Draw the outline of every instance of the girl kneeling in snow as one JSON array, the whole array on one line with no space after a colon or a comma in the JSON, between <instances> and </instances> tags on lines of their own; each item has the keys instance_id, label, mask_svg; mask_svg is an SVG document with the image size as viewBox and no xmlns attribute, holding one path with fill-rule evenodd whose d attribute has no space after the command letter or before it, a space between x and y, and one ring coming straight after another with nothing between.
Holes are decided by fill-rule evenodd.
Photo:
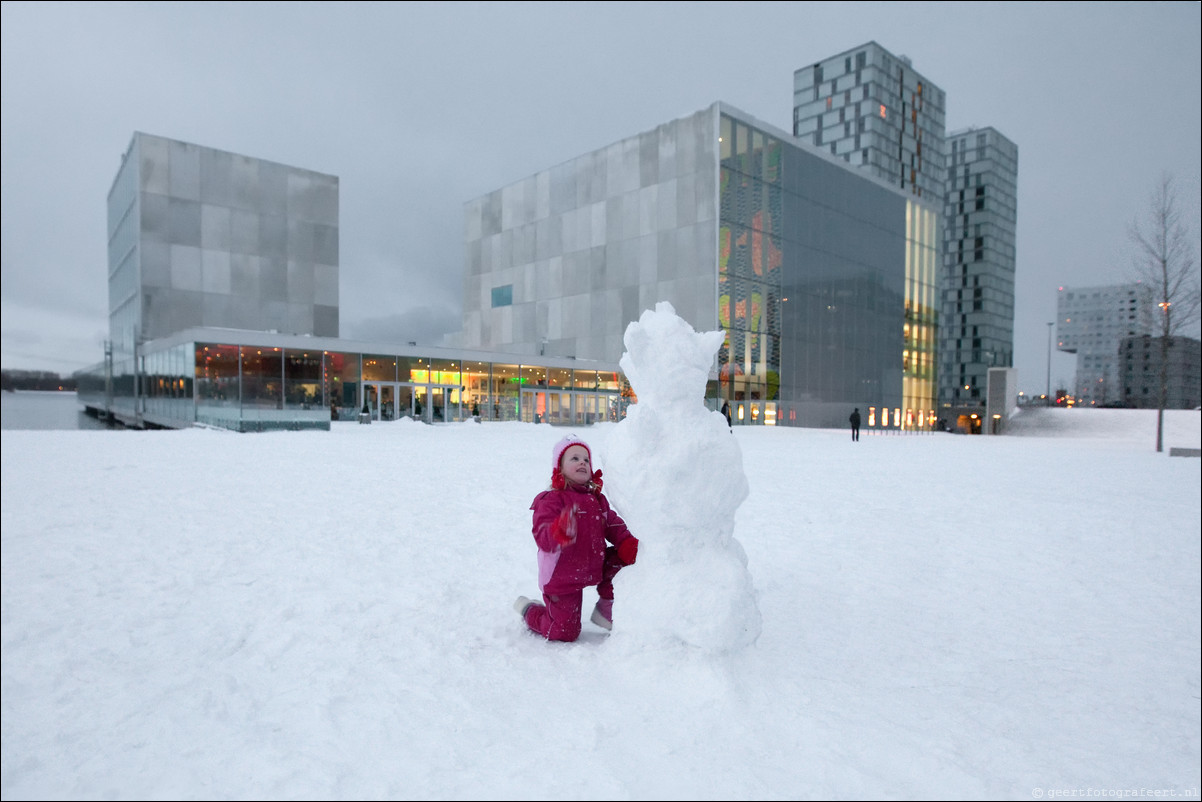
<instances>
[{"instance_id":1,"label":"girl kneeling in snow","mask_svg":"<svg viewBox=\"0 0 1202 802\"><path fill-rule=\"evenodd\" d=\"M602 493L601 471L592 472L590 447L582 440L571 434L556 443L552 450L552 468L551 489L542 492L533 500L533 536L538 548L539 584L543 593L543 605L519 596L514 605L530 630L556 641L575 641L581 632L583 588L596 585L599 598L590 618L593 623L607 630L612 628L613 578L622 567L635 563L638 542Z\"/></svg>"}]
</instances>

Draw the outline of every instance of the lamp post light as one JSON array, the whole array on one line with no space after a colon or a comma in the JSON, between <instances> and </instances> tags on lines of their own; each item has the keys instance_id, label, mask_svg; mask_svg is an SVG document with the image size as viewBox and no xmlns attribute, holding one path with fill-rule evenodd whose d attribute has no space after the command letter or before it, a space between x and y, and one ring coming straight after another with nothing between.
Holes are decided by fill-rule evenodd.
<instances>
[{"instance_id":1,"label":"lamp post light","mask_svg":"<svg viewBox=\"0 0 1202 802\"><path fill-rule=\"evenodd\" d=\"M1050 383L1050 366L1051 354L1052 328L1055 322L1048 322L1047 359L1047 371L1046 384L1045 405L1051 406Z\"/></svg>"}]
</instances>

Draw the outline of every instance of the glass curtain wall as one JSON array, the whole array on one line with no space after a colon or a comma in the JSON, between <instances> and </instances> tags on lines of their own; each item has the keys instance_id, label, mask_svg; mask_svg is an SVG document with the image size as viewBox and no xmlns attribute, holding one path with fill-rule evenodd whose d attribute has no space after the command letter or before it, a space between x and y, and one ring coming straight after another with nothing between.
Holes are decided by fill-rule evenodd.
<instances>
[{"instance_id":1,"label":"glass curtain wall","mask_svg":"<svg viewBox=\"0 0 1202 802\"><path fill-rule=\"evenodd\" d=\"M283 349L276 347L264 347L249 346L241 348L241 369L242 391L241 416L243 428L253 429L274 428L273 424L284 420L285 416L279 414L283 409Z\"/></svg>"},{"instance_id":2,"label":"glass curtain wall","mask_svg":"<svg viewBox=\"0 0 1202 802\"><path fill-rule=\"evenodd\" d=\"M462 388L460 363L455 360L432 359L430 375L430 420L434 422L450 422L462 420L461 407Z\"/></svg>"},{"instance_id":3,"label":"glass curtain wall","mask_svg":"<svg viewBox=\"0 0 1202 802\"><path fill-rule=\"evenodd\" d=\"M294 418L297 412L310 413L299 417L321 420L328 418L328 411L323 379L323 354L319 351L314 351L287 349L284 356L284 390L285 408L291 410Z\"/></svg>"},{"instance_id":4,"label":"glass curtain wall","mask_svg":"<svg viewBox=\"0 0 1202 802\"><path fill-rule=\"evenodd\" d=\"M922 383L932 375L934 301L930 296L937 245L932 236L937 215L931 204L887 186L787 140L779 146L780 158L765 160L765 179L780 177L769 185L767 214L773 231L765 231L768 254L762 258L770 292L779 293L764 308L770 334L779 337L780 397L788 399L777 412L779 422L789 425L826 428L845 428L853 407L876 427L899 425L908 406L915 422L927 407L918 400L931 396ZM720 379L719 396L729 398L728 386L740 382L739 371L748 367L732 357ZM723 185L723 224L742 218L737 195ZM755 411L735 395L730 405L735 422L755 422ZM730 147L724 142L725 165L738 163L740 124L733 124ZM720 255L728 262L727 281L734 280L737 249L722 240ZM912 400L904 401L906 371L913 373ZM772 423L772 409L764 408L764 421ZM783 208L777 218L777 198Z\"/></svg>"},{"instance_id":5,"label":"glass curtain wall","mask_svg":"<svg viewBox=\"0 0 1202 802\"><path fill-rule=\"evenodd\" d=\"M490 383L489 406L491 413L491 420L500 421L519 420L519 412L521 373L519 365L515 364L493 363Z\"/></svg>"},{"instance_id":6,"label":"glass curtain wall","mask_svg":"<svg viewBox=\"0 0 1202 802\"><path fill-rule=\"evenodd\" d=\"M197 423L245 432L278 429L327 428L332 421L357 421L365 402L376 420L393 420L409 415L427 422L454 422L476 417L483 421L521 420L562 425L581 425L620 420L633 399L628 382L617 372L442 359L197 342L177 345L146 355L140 381L146 420L135 419L107 401L105 365L77 373L81 402L98 413L110 408L127 425L182 428ZM126 377L130 386L122 400L131 406L136 400L132 372Z\"/></svg>"},{"instance_id":7,"label":"glass curtain wall","mask_svg":"<svg viewBox=\"0 0 1202 802\"><path fill-rule=\"evenodd\" d=\"M240 419L241 395L239 346L199 343L195 347L195 373L196 421L203 424L240 430Z\"/></svg>"},{"instance_id":8,"label":"glass curtain wall","mask_svg":"<svg viewBox=\"0 0 1202 802\"><path fill-rule=\"evenodd\" d=\"M190 345L180 345L145 356L145 373L142 378L144 393L144 416L164 425L169 421L181 426L190 425L195 419L195 404L193 398L194 371L191 362L194 348Z\"/></svg>"},{"instance_id":9,"label":"glass curtain wall","mask_svg":"<svg viewBox=\"0 0 1202 802\"><path fill-rule=\"evenodd\" d=\"M542 367L522 365L520 369L519 385L521 389L521 395L519 401L519 419L525 422L541 423L548 413L547 392L547 369Z\"/></svg>"},{"instance_id":10,"label":"glass curtain wall","mask_svg":"<svg viewBox=\"0 0 1202 802\"><path fill-rule=\"evenodd\" d=\"M780 384L780 321L783 213L781 158L781 142L724 114L720 121L718 319L727 336L719 352L719 395L744 412L741 423L774 423Z\"/></svg>"},{"instance_id":11,"label":"glass curtain wall","mask_svg":"<svg viewBox=\"0 0 1202 802\"><path fill-rule=\"evenodd\" d=\"M491 420L490 389L490 376L489 363L476 361L465 361L462 366L462 380L464 388L463 408L469 416L482 420Z\"/></svg>"},{"instance_id":12,"label":"glass curtain wall","mask_svg":"<svg viewBox=\"0 0 1202 802\"><path fill-rule=\"evenodd\" d=\"M906 429L923 430L933 428L936 422L937 388L936 368L938 333L937 212L908 201L906 209L906 282L903 369L903 417L893 425Z\"/></svg>"},{"instance_id":13,"label":"glass curtain wall","mask_svg":"<svg viewBox=\"0 0 1202 802\"><path fill-rule=\"evenodd\" d=\"M361 375L360 354L326 351L323 355L323 381L325 396L329 403L331 420L355 420L358 409L358 392Z\"/></svg>"}]
</instances>

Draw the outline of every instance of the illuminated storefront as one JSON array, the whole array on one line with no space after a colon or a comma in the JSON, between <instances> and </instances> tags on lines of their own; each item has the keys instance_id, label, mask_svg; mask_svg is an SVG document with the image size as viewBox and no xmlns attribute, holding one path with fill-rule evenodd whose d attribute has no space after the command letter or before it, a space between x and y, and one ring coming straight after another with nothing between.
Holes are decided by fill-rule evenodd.
<instances>
[{"instance_id":1,"label":"illuminated storefront","mask_svg":"<svg viewBox=\"0 0 1202 802\"><path fill-rule=\"evenodd\" d=\"M284 429L328 429L332 422L358 421L365 412L372 421L385 422L408 418L429 423L518 420L576 426L621 419L624 415L630 392L619 372L604 364L550 357L517 364L511 358L438 347L397 349L330 338L303 337L240 331L231 343L230 331L194 329L144 345L137 359L103 364L77 375L80 400L89 411L134 427L175 428L204 425L244 432Z\"/></svg>"}]
</instances>

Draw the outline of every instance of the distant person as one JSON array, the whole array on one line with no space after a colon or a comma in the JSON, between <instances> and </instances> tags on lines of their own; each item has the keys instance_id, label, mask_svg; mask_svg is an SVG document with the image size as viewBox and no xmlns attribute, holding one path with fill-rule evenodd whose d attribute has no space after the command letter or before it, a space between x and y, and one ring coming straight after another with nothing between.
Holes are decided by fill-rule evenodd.
<instances>
[{"instance_id":1,"label":"distant person","mask_svg":"<svg viewBox=\"0 0 1202 802\"><path fill-rule=\"evenodd\" d=\"M861 417L858 408L854 408L853 411L849 417L849 422L851 426L852 442L858 441L861 422Z\"/></svg>"},{"instance_id":2,"label":"distant person","mask_svg":"<svg viewBox=\"0 0 1202 802\"><path fill-rule=\"evenodd\" d=\"M552 450L551 487L537 495L532 504L532 533L537 546L538 581L542 594L542 604L520 595L513 606L530 630L549 640L570 642L578 639L582 626L583 588L595 586L599 597L589 620L606 631L612 629L614 590L612 581L618 570L635 563L639 543L602 493L601 471L592 469L591 452L586 442L571 434L556 443Z\"/></svg>"},{"instance_id":3,"label":"distant person","mask_svg":"<svg viewBox=\"0 0 1202 802\"><path fill-rule=\"evenodd\" d=\"M724 416L728 424L728 428L733 429L730 407L728 401L724 400L721 410L722 415Z\"/></svg>"},{"instance_id":4,"label":"distant person","mask_svg":"<svg viewBox=\"0 0 1202 802\"><path fill-rule=\"evenodd\" d=\"M339 420L339 413L338 408L335 401L331 401L330 408L330 412L331 420L335 421Z\"/></svg>"}]
</instances>

